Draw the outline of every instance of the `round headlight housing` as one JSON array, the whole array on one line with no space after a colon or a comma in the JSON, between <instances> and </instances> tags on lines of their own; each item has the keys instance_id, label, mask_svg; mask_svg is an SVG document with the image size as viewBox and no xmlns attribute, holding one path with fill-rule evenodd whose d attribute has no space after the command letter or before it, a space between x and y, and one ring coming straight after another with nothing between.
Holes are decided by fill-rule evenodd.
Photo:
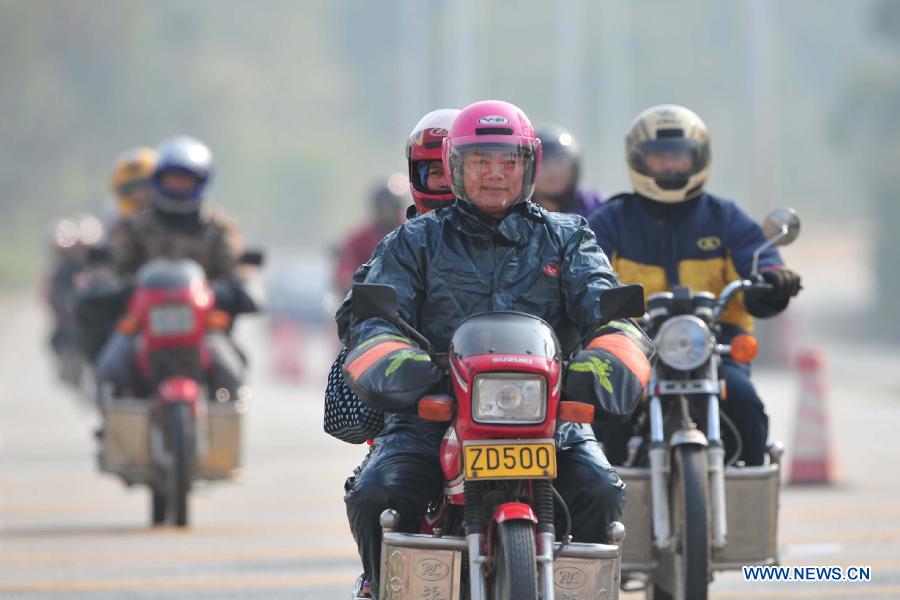
<instances>
[{"instance_id":1,"label":"round headlight housing","mask_svg":"<svg viewBox=\"0 0 900 600\"><path fill-rule=\"evenodd\" d=\"M713 348L713 337L707 325L698 317L690 315L680 315L665 321L660 328L655 341L659 358L667 365L675 369L686 371L696 369L705 363L711 355Z\"/></svg>"}]
</instances>

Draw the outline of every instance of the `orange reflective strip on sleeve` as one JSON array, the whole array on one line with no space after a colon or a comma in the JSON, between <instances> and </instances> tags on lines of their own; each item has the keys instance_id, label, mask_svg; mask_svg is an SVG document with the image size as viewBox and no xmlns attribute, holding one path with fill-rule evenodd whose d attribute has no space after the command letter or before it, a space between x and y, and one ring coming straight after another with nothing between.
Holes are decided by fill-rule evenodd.
<instances>
[{"instance_id":1,"label":"orange reflective strip on sleeve","mask_svg":"<svg viewBox=\"0 0 900 600\"><path fill-rule=\"evenodd\" d=\"M622 334L606 334L596 338L588 344L587 349L601 349L607 351L621 361L635 376L640 382L642 386L646 386L651 373L651 365L638 345L626 336Z\"/></svg>"},{"instance_id":2,"label":"orange reflective strip on sleeve","mask_svg":"<svg viewBox=\"0 0 900 600\"><path fill-rule=\"evenodd\" d=\"M351 362L346 368L350 375L357 380L370 367L379 360L395 350L406 348L411 348L411 344L395 341L391 341L378 344L367 350L362 354Z\"/></svg>"}]
</instances>

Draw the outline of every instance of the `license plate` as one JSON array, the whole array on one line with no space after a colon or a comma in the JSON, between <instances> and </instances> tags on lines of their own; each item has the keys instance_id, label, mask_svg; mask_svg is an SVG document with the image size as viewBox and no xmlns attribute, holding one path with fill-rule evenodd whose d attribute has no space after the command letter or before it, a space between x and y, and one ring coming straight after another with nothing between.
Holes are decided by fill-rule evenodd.
<instances>
[{"instance_id":1,"label":"license plate","mask_svg":"<svg viewBox=\"0 0 900 600\"><path fill-rule=\"evenodd\" d=\"M149 319L150 329L153 334L162 336L169 335L180 335L191 333L194 329L195 323L193 310L190 306L178 304L166 304L152 308L149 315Z\"/></svg>"},{"instance_id":2,"label":"license plate","mask_svg":"<svg viewBox=\"0 0 900 600\"><path fill-rule=\"evenodd\" d=\"M556 454L555 445L552 440L544 441L499 442L493 441L488 443L472 442L464 444L464 457L466 478L479 480L492 479L507 479L556 478Z\"/></svg>"}]
</instances>

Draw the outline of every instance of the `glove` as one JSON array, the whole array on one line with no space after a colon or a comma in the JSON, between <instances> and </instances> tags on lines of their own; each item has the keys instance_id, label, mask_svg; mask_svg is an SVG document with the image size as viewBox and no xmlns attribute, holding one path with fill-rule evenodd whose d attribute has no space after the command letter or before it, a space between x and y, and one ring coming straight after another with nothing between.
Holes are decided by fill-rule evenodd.
<instances>
[{"instance_id":1,"label":"glove","mask_svg":"<svg viewBox=\"0 0 900 600\"><path fill-rule=\"evenodd\" d=\"M762 272L759 276L765 282L773 286L771 290L766 290L750 288L744 292L745 307L752 316L762 318L769 318L783 311L787 306L791 297L796 295L801 288L799 275L788 269L773 269Z\"/></svg>"},{"instance_id":2,"label":"glove","mask_svg":"<svg viewBox=\"0 0 900 600\"><path fill-rule=\"evenodd\" d=\"M586 347L573 355L569 363L564 386L564 393L568 399L594 404L595 408L595 420L621 422L626 421L637 407L649 379L656 356L652 342L638 327L627 321L615 321L598 331L598 335L589 342Z\"/></svg>"},{"instance_id":3,"label":"glove","mask_svg":"<svg viewBox=\"0 0 900 600\"><path fill-rule=\"evenodd\" d=\"M788 269L774 269L761 272L762 279L767 283L773 286L773 289L768 293L772 296L779 299L787 299L796 296L802 288L800 276L794 272Z\"/></svg>"},{"instance_id":4,"label":"glove","mask_svg":"<svg viewBox=\"0 0 900 600\"><path fill-rule=\"evenodd\" d=\"M211 287L216 301L216 307L233 315L256 312L257 308L256 303L247 292L242 282L238 280L219 280L211 283Z\"/></svg>"},{"instance_id":5,"label":"glove","mask_svg":"<svg viewBox=\"0 0 900 600\"><path fill-rule=\"evenodd\" d=\"M412 345L411 339L384 333L364 341L353 348L345 358L343 370L345 379L351 390L371 408L387 412L416 413L418 401L422 396L440 385L445 377L442 370L433 363L428 353Z\"/></svg>"}]
</instances>

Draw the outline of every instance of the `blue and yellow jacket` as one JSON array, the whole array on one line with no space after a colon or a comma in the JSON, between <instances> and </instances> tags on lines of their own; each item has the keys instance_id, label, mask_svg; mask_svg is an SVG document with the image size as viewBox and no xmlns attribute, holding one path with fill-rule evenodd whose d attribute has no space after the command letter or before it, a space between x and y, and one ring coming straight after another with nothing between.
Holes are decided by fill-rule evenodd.
<instances>
[{"instance_id":1,"label":"blue and yellow jacket","mask_svg":"<svg viewBox=\"0 0 900 600\"><path fill-rule=\"evenodd\" d=\"M766 241L761 227L733 202L705 193L698 197L678 204L664 204L633 194L621 194L612 198L591 215L590 222L600 245L610 258L613 267L623 284L643 283L646 296L678 286L689 286L694 291L708 291L718 295L729 282L751 276L753 252ZM740 293L722 315L721 321L749 332L753 326L752 316L770 316L773 311L749 309ZM762 252L759 261L760 270L780 268L783 262L776 248L771 247Z\"/></svg>"}]
</instances>

